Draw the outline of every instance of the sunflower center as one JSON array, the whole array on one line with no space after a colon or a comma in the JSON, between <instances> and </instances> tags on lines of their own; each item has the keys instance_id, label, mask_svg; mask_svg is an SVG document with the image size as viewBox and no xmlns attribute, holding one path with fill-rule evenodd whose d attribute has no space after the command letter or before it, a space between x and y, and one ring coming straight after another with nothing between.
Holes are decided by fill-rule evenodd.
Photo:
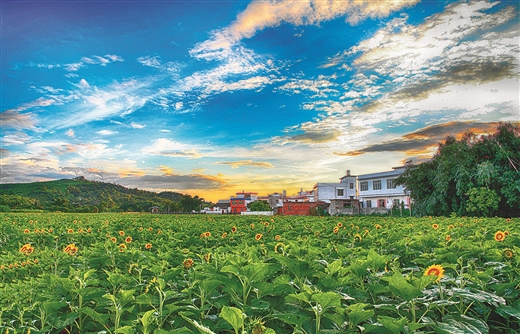
<instances>
[{"instance_id":1,"label":"sunflower center","mask_svg":"<svg viewBox=\"0 0 520 334\"><path fill-rule=\"evenodd\" d=\"M440 272L441 271L437 268L433 268L428 271L428 275L432 275L439 276Z\"/></svg>"}]
</instances>

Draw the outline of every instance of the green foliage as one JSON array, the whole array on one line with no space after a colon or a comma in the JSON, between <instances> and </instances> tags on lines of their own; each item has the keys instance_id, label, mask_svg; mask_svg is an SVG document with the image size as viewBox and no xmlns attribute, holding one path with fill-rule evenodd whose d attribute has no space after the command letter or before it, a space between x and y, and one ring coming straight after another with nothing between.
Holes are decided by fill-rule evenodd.
<instances>
[{"instance_id":1,"label":"green foliage","mask_svg":"<svg viewBox=\"0 0 520 334\"><path fill-rule=\"evenodd\" d=\"M173 192L164 192L158 193L136 189L126 188L122 186L108 183L90 181L78 176L78 178L53 181L29 183L7 184L0 185L0 205L5 205L12 209L40 209L49 211L94 213L101 212L150 212L152 206L157 206L161 212L176 212L198 210L204 201L196 196L193 198L189 195L184 195Z\"/></svg>"},{"instance_id":2,"label":"green foliage","mask_svg":"<svg viewBox=\"0 0 520 334\"><path fill-rule=\"evenodd\" d=\"M0 333L65 333L265 333L449 333L517 333L520 329L520 304L518 260L520 236L516 228L520 219L452 217L397 218L391 217L272 217L267 225L264 217L228 215L164 215L103 213L94 215L81 213L14 213L0 213ZM73 254L63 252L71 243L79 249ZM430 273L431 268L442 269L442 278ZM34 249L28 253L21 252L28 245Z\"/></svg>"},{"instance_id":3,"label":"green foliage","mask_svg":"<svg viewBox=\"0 0 520 334\"><path fill-rule=\"evenodd\" d=\"M504 217L520 217L520 126L508 123L499 125L495 133L484 136L478 136L468 131L459 141L453 137L447 137L444 143L439 144L438 150L431 160L420 164L409 166L401 176L396 179L396 184L404 185L410 192L413 200L414 211L417 215L448 216L453 213L459 216L471 215L486 216L495 214Z\"/></svg>"},{"instance_id":4,"label":"green foliage","mask_svg":"<svg viewBox=\"0 0 520 334\"><path fill-rule=\"evenodd\" d=\"M488 217L493 215L497 211L500 198L496 193L496 192L485 187L479 187L470 189L467 194L468 198L467 207L467 212L476 216L483 216Z\"/></svg>"},{"instance_id":5,"label":"green foliage","mask_svg":"<svg viewBox=\"0 0 520 334\"><path fill-rule=\"evenodd\" d=\"M270 206L267 201L259 200L253 202L248 205L250 210L259 212L260 211L272 211L271 207Z\"/></svg>"}]
</instances>

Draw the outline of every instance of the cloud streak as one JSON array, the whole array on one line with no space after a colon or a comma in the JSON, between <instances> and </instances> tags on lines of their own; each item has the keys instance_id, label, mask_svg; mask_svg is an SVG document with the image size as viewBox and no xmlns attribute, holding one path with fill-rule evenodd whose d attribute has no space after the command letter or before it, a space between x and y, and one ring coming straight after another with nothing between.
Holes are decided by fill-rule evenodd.
<instances>
[{"instance_id":1,"label":"cloud streak","mask_svg":"<svg viewBox=\"0 0 520 334\"><path fill-rule=\"evenodd\" d=\"M432 148L434 148L448 136L455 136L458 140L468 131L477 134L486 134L494 131L499 123L494 122L490 123L474 122L450 122L447 123L432 125L404 135L398 139L385 142L378 144L370 145L360 150L351 151L344 153L335 153L336 155L347 156L357 156L369 153L390 152L403 152L409 156L425 154L431 154Z\"/></svg>"},{"instance_id":2,"label":"cloud streak","mask_svg":"<svg viewBox=\"0 0 520 334\"><path fill-rule=\"evenodd\" d=\"M274 168L274 165L268 162L257 161L249 160L241 160L239 161L218 162L216 162L216 164L223 165L227 165L231 166L232 169L236 169L241 167L245 167L266 168Z\"/></svg>"},{"instance_id":3,"label":"cloud streak","mask_svg":"<svg viewBox=\"0 0 520 334\"><path fill-rule=\"evenodd\" d=\"M222 50L226 50L237 44L243 39L252 37L259 31L269 27L275 27L283 23L288 23L296 26L307 25L316 25L322 22L345 16L348 23L354 25L367 18L377 18L386 17L392 12L405 7L414 5L417 1L413 0L379 1L322 1L318 0L296 1L254 1L242 12L238 15L236 19L230 26L214 32L211 39L198 44L193 50L193 54L201 55L216 55Z\"/></svg>"}]
</instances>

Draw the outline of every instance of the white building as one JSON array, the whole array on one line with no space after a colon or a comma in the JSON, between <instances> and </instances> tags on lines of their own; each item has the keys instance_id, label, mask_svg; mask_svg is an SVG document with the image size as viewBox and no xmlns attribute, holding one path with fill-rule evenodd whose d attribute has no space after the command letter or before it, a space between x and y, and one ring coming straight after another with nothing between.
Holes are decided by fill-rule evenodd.
<instances>
[{"instance_id":1,"label":"white building","mask_svg":"<svg viewBox=\"0 0 520 334\"><path fill-rule=\"evenodd\" d=\"M357 214L359 211L359 206L357 198L356 177L350 174L350 170L347 170L345 176L341 177L339 183L317 183L314 187L314 198L315 202L322 202L330 204L327 211L332 215L341 214Z\"/></svg>"},{"instance_id":2,"label":"white building","mask_svg":"<svg viewBox=\"0 0 520 334\"><path fill-rule=\"evenodd\" d=\"M385 210L404 205L404 208L409 208L410 202L410 198L409 194L407 195L403 186L396 186L394 181L399 175L405 171L406 166L394 167L392 171L388 171L361 175L358 175L358 195L363 209L375 209L371 211L377 211L376 208Z\"/></svg>"},{"instance_id":3,"label":"white building","mask_svg":"<svg viewBox=\"0 0 520 334\"><path fill-rule=\"evenodd\" d=\"M357 194L356 193L356 176L349 175L351 171L347 170L346 175L340 178L341 182L337 183L318 183L314 185L314 199L316 202L321 201L329 204L331 200L342 200L355 199Z\"/></svg>"}]
</instances>

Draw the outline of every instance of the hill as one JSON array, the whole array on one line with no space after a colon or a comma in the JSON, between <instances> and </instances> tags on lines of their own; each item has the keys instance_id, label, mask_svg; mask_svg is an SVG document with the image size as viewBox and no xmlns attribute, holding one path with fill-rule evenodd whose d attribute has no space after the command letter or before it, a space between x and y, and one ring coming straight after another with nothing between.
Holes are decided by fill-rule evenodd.
<instances>
[{"instance_id":1,"label":"hill","mask_svg":"<svg viewBox=\"0 0 520 334\"><path fill-rule=\"evenodd\" d=\"M161 212L168 212L190 211L200 207L201 201L196 195L193 199L190 195L185 195L174 192L163 192L159 193L148 191L128 188L115 184L87 180L81 176L73 179L64 179L53 181L26 183L0 184L0 206L5 210L35 209L52 211L73 212L149 212L152 206L157 206Z\"/></svg>"}]
</instances>

